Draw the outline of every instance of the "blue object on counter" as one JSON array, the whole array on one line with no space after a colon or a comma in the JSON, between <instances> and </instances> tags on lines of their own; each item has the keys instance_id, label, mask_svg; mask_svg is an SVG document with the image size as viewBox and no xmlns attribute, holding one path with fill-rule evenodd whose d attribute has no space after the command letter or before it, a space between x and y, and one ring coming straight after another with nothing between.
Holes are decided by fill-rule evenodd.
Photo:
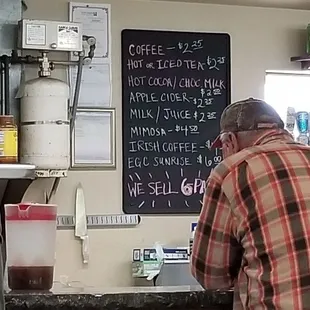
<instances>
[{"instance_id":1,"label":"blue object on counter","mask_svg":"<svg viewBox=\"0 0 310 310\"><path fill-rule=\"evenodd\" d=\"M309 124L309 116L308 112L302 111L298 112L297 113L297 118L296 116L297 123L297 127L299 131L300 134L306 134L308 132Z\"/></svg>"}]
</instances>

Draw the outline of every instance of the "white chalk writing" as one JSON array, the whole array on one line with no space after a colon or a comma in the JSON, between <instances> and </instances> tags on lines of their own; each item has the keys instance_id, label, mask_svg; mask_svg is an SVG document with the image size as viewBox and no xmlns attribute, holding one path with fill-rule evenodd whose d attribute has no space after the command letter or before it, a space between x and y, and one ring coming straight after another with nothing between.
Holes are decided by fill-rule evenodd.
<instances>
[{"instance_id":1,"label":"white chalk writing","mask_svg":"<svg viewBox=\"0 0 310 310\"><path fill-rule=\"evenodd\" d=\"M200 209L207 178L211 170L215 168L223 159L219 149L211 150L212 142L219 132L219 121L221 114L229 99L228 94L229 81L227 81L229 60L224 53L215 54L213 46L204 39L204 35L197 35L197 39L191 39L192 35L184 35L183 40L172 37L169 42L151 33L145 43L134 40L127 41L125 57L123 55L123 109L124 169L127 194L131 199L133 206L142 212L145 208L153 209L165 207L174 210L176 200L186 209L193 208L193 203Z\"/></svg>"}]
</instances>

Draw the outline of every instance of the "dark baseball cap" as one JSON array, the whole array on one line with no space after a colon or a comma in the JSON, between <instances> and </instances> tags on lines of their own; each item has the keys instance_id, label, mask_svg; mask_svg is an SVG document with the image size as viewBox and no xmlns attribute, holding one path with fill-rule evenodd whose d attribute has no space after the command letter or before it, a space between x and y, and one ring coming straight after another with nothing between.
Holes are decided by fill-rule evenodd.
<instances>
[{"instance_id":1,"label":"dark baseball cap","mask_svg":"<svg viewBox=\"0 0 310 310\"><path fill-rule=\"evenodd\" d=\"M220 135L225 132L238 132L245 131L262 130L275 129L273 128L284 129L284 124L278 113L269 105L265 101L253 98L249 98L244 100L233 103L227 106L223 112L221 116L220 123L220 133L214 141L211 146L211 148L220 148L222 145Z\"/></svg>"}]
</instances>

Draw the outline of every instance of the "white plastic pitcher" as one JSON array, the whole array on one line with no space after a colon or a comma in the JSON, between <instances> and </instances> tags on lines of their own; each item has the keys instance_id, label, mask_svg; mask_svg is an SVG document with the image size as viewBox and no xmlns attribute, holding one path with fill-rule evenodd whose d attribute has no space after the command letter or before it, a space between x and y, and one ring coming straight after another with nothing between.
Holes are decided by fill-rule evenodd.
<instances>
[{"instance_id":1,"label":"white plastic pitcher","mask_svg":"<svg viewBox=\"0 0 310 310\"><path fill-rule=\"evenodd\" d=\"M8 279L8 285L11 290L50 290L53 284L53 278L55 258L56 225L57 211L57 206L48 204L20 203L22 204L5 204L6 235Z\"/></svg>"}]
</instances>

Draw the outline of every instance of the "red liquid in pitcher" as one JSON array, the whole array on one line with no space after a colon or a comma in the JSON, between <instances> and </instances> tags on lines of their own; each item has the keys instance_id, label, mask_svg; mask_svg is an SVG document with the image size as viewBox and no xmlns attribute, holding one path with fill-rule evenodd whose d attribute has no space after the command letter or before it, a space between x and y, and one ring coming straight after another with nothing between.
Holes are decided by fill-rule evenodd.
<instances>
[{"instance_id":1,"label":"red liquid in pitcher","mask_svg":"<svg viewBox=\"0 0 310 310\"><path fill-rule=\"evenodd\" d=\"M24 267L17 267L13 266L8 268L8 285L11 290L51 290L53 283L53 274L54 266L46 266Z\"/></svg>"}]
</instances>

